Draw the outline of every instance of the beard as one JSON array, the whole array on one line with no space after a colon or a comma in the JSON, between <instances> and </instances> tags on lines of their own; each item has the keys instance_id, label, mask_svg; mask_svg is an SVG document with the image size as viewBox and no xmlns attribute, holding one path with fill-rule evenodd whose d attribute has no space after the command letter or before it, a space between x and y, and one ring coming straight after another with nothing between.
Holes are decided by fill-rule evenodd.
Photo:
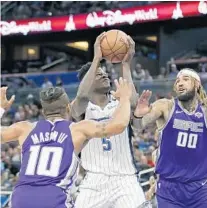
<instances>
[{"instance_id":1,"label":"beard","mask_svg":"<svg viewBox=\"0 0 207 208\"><path fill-rule=\"evenodd\" d=\"M190 91L185 93L186 94L177 95L178 100L182 102L187 102L191 100L193 100L193 98L194 98L196 94L195 89L194 89Z\"/></svg>"}]
</instances>

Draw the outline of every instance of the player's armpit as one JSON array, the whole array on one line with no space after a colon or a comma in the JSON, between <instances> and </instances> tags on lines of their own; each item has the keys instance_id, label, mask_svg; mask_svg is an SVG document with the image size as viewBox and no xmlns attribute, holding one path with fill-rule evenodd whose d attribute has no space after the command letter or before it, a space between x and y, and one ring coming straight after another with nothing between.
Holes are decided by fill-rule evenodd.
<instances>
[{"instance_id":1,"label":"player's armpit","mask_svg":"<svg viewBox=\"0 0 207 208\"><path fill-rule=\"evenodd\" d=\"M23 131L24 127L25 129L25 123L27 122L17 122L19 123L15 123L10 126L1 128L1 143L4 143L18 140L21 135L22 135Z\"/></svg>"}]
</instances>

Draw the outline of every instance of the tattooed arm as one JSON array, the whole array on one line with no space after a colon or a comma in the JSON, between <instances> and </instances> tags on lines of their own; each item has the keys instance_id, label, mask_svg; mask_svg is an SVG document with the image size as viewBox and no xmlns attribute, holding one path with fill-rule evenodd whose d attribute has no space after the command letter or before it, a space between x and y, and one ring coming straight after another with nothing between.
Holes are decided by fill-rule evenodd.
<instances>
[{"instance_id":1,"label":"tattooed arm","mask_svg":"<svg viewBox=\"0 0 207 208\"><path fill-rule=\"evenodd\" d=\"M137 107L134 113L135 119L134 117L133 123L133 127L134 127L139 130L142 129L143 129L148 126L148 125L156 122L156 120L162 117L164 118L164 111L168 109L167 108L169 104L169 100L165 99L160 99L153 103L149 108L149 112L145 115L144 116L141 112L142 109L138 109Z\"/></svg>"}]
</instances>

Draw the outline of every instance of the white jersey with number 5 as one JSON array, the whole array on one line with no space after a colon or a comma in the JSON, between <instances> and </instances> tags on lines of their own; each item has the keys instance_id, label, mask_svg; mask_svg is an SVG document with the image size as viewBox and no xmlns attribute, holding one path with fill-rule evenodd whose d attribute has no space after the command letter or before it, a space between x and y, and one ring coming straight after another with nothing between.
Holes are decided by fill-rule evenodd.
<instances>
[{"instance_id":1,"label":"white jersey with number 5","mask_svg":"<svg viewBox=\"0 0 207 208\"><path fill-rule=\"evenodd\" d=\"M133 158L132 153L132 145L128 135L128 127L121 134L113 136L109 138L99 138L90 140L87 144L83 149L81 153L82 166L85 170L96 173L103 173L109 175L118 175L122 174L127 175L135 174L137 172L135 167ZM85 115L85 119L100 121L108 121L112 116L117 107L119 102L113 98L111 98L109 103L102 109L98 106L90 102L87 107Z\"/></svg>"}]
</instances>

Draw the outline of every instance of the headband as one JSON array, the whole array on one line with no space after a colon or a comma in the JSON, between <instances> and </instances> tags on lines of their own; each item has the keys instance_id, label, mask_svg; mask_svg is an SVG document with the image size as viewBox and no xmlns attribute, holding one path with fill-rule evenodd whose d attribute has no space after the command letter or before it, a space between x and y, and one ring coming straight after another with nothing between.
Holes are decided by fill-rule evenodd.
<instances>
[{"instance_id":1,"label":"headband","mask_svg":"<svg viewBox=\"0 0 207 208\"><path fill-rule=\"evenodd\" d=\"M187 69L183 69L177 74L177 78L181 75L186 75L191 77L195 79L200 83L201 83L200 77L199 77L198 73L195 73L197 72L190 70L192 69L189 69L185 68Z\"/></svg>"}]
</instances>

